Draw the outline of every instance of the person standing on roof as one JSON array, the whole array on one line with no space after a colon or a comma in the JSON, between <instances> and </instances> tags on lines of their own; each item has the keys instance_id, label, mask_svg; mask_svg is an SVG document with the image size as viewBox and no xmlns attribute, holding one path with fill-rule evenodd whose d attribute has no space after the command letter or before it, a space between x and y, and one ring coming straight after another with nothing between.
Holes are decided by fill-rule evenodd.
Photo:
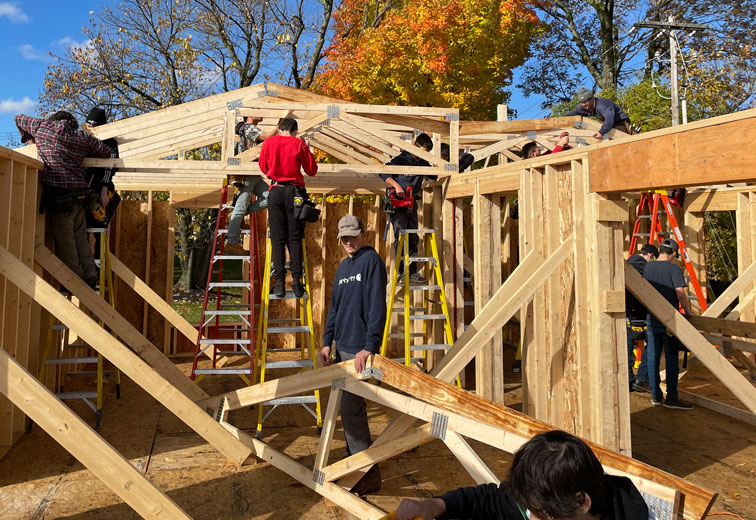
<instances>
[{"instance_id":1,"label":"person standing on roof","mask_svg":"<svg viewBox=\"0 0 756 520\"><path fill-rule=\"evenodd\" d=\"M332 362L332 343L335 350L334 357L337 362L354 360L356 373L365 370L368 357L379 352L386 318L386 291L387 279L386 266L378 253L365 243L364 226L358 218L349 214L338 222L338 237L348 255L340 264L335 275L323 338L323 347L320 353L321 364L329 366ZM347 454L352 455L368 448L372 444L368 421L365 401L362 397L343 391L340 410L347 446ZM381 477L378 465L374 465L351 491L361 495L377 492L381 486Z\"/></svg>"},{"instance_id":2,"label":"person standing on roof","mask_svg":"<svg viewBox=\"0 0 756 520\"><path fill-rule=\"evenodd\" d=\"M637 375L634 374L633 369L635 360L634 351L635 342L644 339L645 335L642 330L646 323L647 310L641 303L630 291L625 290L626 322L629 382L631 390L650 392L647 364L647 348L643 348L641 363L638 368ZM659 256L659 250L653 244L645 244L638 253L632 254L626 261L643 276L646 265Z\"/></svg>"},{"instance_id":3,"label":"person standing on roof","mask_svg":"<svg viewBox=\"0 0 756 520\"><path fill-rule=\"evenodd\" d=\"M302 244L305 223L294 215L294 197L307 198L302 170L309 176L315 176L318 170L318 166L307 144L303 139L297 138L298 124L294 118L284 118L278 124L278 134L267 139L263 143L259 159L260 168L271 180L268 208L268 220L272 249L273 277L276 281L275 285L271 284L271 293L279 297L285 296L285 249L288 245L292 278L292 291L297 298L301 298L305 291L301 280L304 273Z\"/></svg>"},{"instance_id":4,"label":"person standing on roof","mask_svg":"<svg viewBox=\"0 0 756 520\"><path fill-rule=\"evenodd\" d=\"M415 200L411 208L403 207L396 207L390 217L395 239L394 250L398 250L400 232L406 229L418 229L418 205L417 201L422 199L422 181L438 179L436 175L401 175L381 174L380 178L384 180L390 189L395 190L397 198L405 198L407 194L407 188L410 187ZM406 149L386 164L396 166L425 167L432 166L429 162L414 155ZM430 152L433 148L433 141L426 133L420 133L414 141L414 145L426 152ZM408 270L411 282L419 284L427 283L426 279L418 272L416 262L411 262ZM417 256L419 241L418 234L407 234L409 256ZM402 261L399 266L400 280L403 275L404 267Z\"/></svg>"},{"instance_id":5,"label":"person standing on roof","mask_svg":"<svg viewBox=\"0 0 756 520\"><path fill-rule=\"evenodd\" d=\"M24 142L31 140L36 144L39 156L44 164L41 181L44 187L43 196L43 205L47 212L55 246L55 254L75 273L93 288L97 285L98 277L87 236L85 206L88 202L88 191L86 174L82 164L84 157L111 158L112 150L102 142L80 128L77 119L67 111L58 111L46 120L17 114L15 121Z\"/></svg>"},{"instance_id":6,"label":"person standing on roof","mask_svg":"<svg viewBox=\"0 0 756 520\"><path fill-rule=\"evenodd\" d=\"M650 308L647 317L647 353L648 373L653 405L663 405L667 408L689 410L693 408L691 404L679 399L678 394L679 358L680 348L679 339L668 336L666 328L653 314ZM677 310L681 305L687 317L692 315L690 304L685 291L686 284L679 266L673 263L673 259L678 257L679 245L673 239L666 239L660 243L658 260L649 263L644 267L643 277ZM660 357L663 349L665 353L667 397L664 401L660 385Z\"/></svg>"},{"instance_id":7,"label":"person standing on roof","mask_svg":"<svg viewBox=\"0 0 756 520\"><path fill-rule=\"evenodd\" d=\"M239 192L234 203L234 208L228 223L228 231L225 245L224 253L235 255L248 255L249 251L243 248L241 241L241 225L246 215L256 211L266 209L268 205L269 187L261 176L238 176L232 183L238 188ZM244 121L236 124L235 132L239 137L239 148L237 152L241 153L270 137L278 133L278 126L267 132L263 132L258 125L262 122L263 118L255 116L247 116ZM257 199L251 203L253 193Z\"/></svg>"},{"instance_id":8,"label":"person standing on roof","mask_svg":"<svg viewBox=\"0 0 756 520\"><path fill-rule=\"evenodd\" d=\"M632 135L634 131L628 116L616 103L609 99L596 97L594 91L583 88L579 88L577 93L578 101L578 106L565 115L572 116L578 115L582 116L597 117L603 121L601 128L592 135L595 139L602 140L605 134L615 128Z\"/></svg>"}]
</instances>

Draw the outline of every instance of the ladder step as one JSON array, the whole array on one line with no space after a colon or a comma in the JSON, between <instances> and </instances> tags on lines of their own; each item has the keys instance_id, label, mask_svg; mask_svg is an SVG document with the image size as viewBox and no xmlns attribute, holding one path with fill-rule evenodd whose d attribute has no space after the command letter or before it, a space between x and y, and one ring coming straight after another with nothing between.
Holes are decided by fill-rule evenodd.
<instances>
[{"instance_id":1,"label":"ladder step","mask_svg":"<svg viewBox=\"0 0 756 520\"><path fill-rule=\"evenodd\" d=\"M247 310L240 309L238 310L206 310L205 315L212 316L236 315L241 316L249 316L251 313L251 311L247 309Z\"/></svg>"},{"instance_id":2,"label":"ladder step","mask_svg":"<svg viewBox=\"0 0 756 520\"><path fill-rule=\"evenodd\" d=\"M251 329L247 328L222 327L220 327L216 330L221 331L232 332L247 333L251 331Z\"/></svg>"},{"instance_id":3,"label":"ladder step","mask_svg":"<svg viewBox=\"0 0 756 520\"><path fill-rule=\"evenodd\" d=\"M652 235L649 233L636 233L632 236L637 237L649 237ZM655 235L659 235L660 234L666 236L670 236L672 232L666 231L661 231L663 232L658 233L660 232L655 233Z\"/></svg>"},{"instance_id":4,"label":"ladder step","mask_svg":"<svg viewBox=\"0 0 756 520\"><path fill-rule=\"evenodd\" d=\"M435 257L410 256L409 259L410 262L434 262L436 261Z\"/></svg>"},{"instance_id":5,"label":"ladder step","mask_svg":"<svg viewBox=\"0 0 756 520\"><path fill-rule=\"evenodd\" d=\"M410 307L410 312L423 311L426 309L423 307ZM396 307L392 308L392 312L404 313L404 307Z\"/></svg>"},{"instance_id":6,"label":"ladder step","mask_svg":"<svg viewBox=\"0 0 756 520\"><path fill-rule=\"evenodd\" d=\"M465 307L474 307L475 305L475 304L474 300L470 301L465 301L464 304Z\"/></svg>"},{"instance_id":7,"label":"ladder step","mask_svg":"<svg viewBox=\"0 0 756 520\"><path fill-rule=\"evenodd\" d=\"M281 318L279 319L270 319L268 320L268 324L274 324L293 323L297 323L301 322L299 318Z\"/></svg>"},{"instance_id":8,"label":"ladder step","mask_svg":"<svg viewBox=\"0 0 756 520\"><path fill-rule=\"evenodd\" d=\"M276 399L269 401L262 403L267 406L291 405L292 404L313 404L317 403L317 397L313 395L314 396L295 396L283 398Z\"/></svg>"},{"instance_id":9,"label":"ladder step","mask_svg":"<svg viewBox=\"0 0 756 520\"><path fill-rule=\"evenodd\" d=\"M402 229L404 230L400 230L399 234L422 234L435 233L435 229Z\"/></svg>"},{"instance_id":10,"label":"ladder step","mask_svg":"<svg viewBox=\"0 0 756 520\"><path fill-rule=\"evenodd\" d=\"M219 351L221 350L217 351L217 354L221 355L230 356L245 356L249 357L249 354L241 350L239 351Z\"/></svg>"},{"instance_id":11,"label":"ladder step","mask_svg":"<svg viewBox=\"0 0 756 520\"><path fill-rule=\"evenodd\" d=\"M247 368L220 368L198 369L194 370L195 374L212 375L230 375L249 374L251 370L248 366Z\"/></svg>"},{"instance_id":12,"label":"ladder step","mask_svg":"<svg viewBox=\"0 0 756 520\"><path fill-rule=\"evenodd\" d=\"M299 353L303 350L300 348L293 347L291 348L267 348L266 351L268 353L272 353L291 352L295 352Z\"/></svg>"},{"instance_id":13,"label":"ladder step","mask_svg":"<svg viewBox=\"0 0 756 520\"><path fill-rule=\"evenodd\" d=\"M409 319L412 320L445 320L447 315L443 314L421 314L423 315L418 315L410 316Z\"/></svg>"},{"instance_id":14,"label":"ladder step","mask_svg":"<svg viewBox=\"0 0 756 520\"><path fill-rule=\"evenodd\" d=\"M218 236L223 235L228 233L228 229L227 228L223 228L218 230ZM250 234L250 230L248 229L242 229L240 230L241 234L245 234L249 235Z\"/></svg>"},{"instance_id":15,"label":"ladder step","mask_svg":"<svg viewBox=\"0 0 756 520\"><path fill-rule=\"evenodd\" d=\"M421 362L425 359L422 357L410 357L410 362L412 363ZM402 357L398 357L400 358L392 358L392 360L398 363L404 364L406 358Z\"/></svg>"},{"instance_id":16,"label":"ladder step","mask_svg":"<svg viewBox=\"0 0 756 520\"><path fill-rule=\"evenodd\" d=\"M62 324L55 324L52 326L52 330L68 330L68 326L65 326L67 325L60 323Z\"/></svg>"},{"instance_id":17,"label":"ladder step","mask_svg":"<svg viewBox=\"0 0 756 520\"><path fill-rule=\"evenodd\" d=\"M272 300L293 299L299 299L292 293L294 292L287 291L284 297L279 297L273 294L269 294L269 299ZM308 297L308 294L305 292L302 298L305 299Z\"/></svg>"},{"instance_id":18,"label":"ladder step","mask_svg":"<svg viewBox=\"0 0 756 520\"><path fill-rule=\"evenodd\" d=\"M84 343L71 343L73 344L68 344L63 347L66 349L74 350L77 349L89 348L89 345Z\"/></svg>"},{"instance_id":19,"label":"ladder step","mask_svg":"<svg viewBox=\"0 0 756 520\"><path fill-rule=\"evenodd\" d=\"M227 345L232 344L251 344L251 339L218 338L214 339L210 338L211 339L201 339L199 344L214 344L218 345L225 344Z\"/></svg>"},{"instance_id":20,"label":"ladder step","mask_svg":"<svg viewBox=\"0 0 756 520\"><path fill-rule=\"evenodd\" d=\"M98 363L98 359L95 355L94 357L84 357L62 358L52 358L45 360L45 364L50 365L80 364L87 363Z\"/></svg>"},{"instance_id":21,"label":"ladder step","mask_svg":"<svg viewBox=\"0 0 756 520\"><path fill-rule=\"evenodd\" d=\"M221 287L231 288L233 287L250 288L251 284L249 280L241 280L237 281L233 281L211 282L207 285L209 289Z\"/></svg>"},{"instance_id":22,"label":"ladder step","mask_svg":"<svg viewBox=\"0 0 756 520\"><path fill-rule=\"evenodd\" d=\"M97 399L97 391L79 391L77 392L61 392L54 394L61 400L86 399Z\"/></svg>"},{"instance_id":23,"label":"ladder step","mask_svg":"<svg viewBox=\"0 0 756 520\"><path fill-rule=\"evenodd\" d=\"M311 360L295 360L291 361L282 361L268 362L264 364L265 370L272 369L299 368L312 368L313 364Z\"/></svg>"},{"instance_id":24,"label":"ladder step","mask_svg":"<svg viewBox=\"0 0 756 520\"><path fill-rule=\"evenodd\" d=\"M308 332L312 331L310 326L291 326L287 327L267 327L267 334L280 333L287 333Z\"/></svg>"},{"instance_id":25,"label":"ladder step","mask_svg":"<svg viewBox=\"0 0 756 520\"><path fill-rule=\"evenodd\" d=\"M390 333L389 336L390 339L403 339L405 336L405 334L401 332L397 333ZM420 332L414 332L409 334L410 337L424 337L424 333Z\"/></svg>"},{"instance_id":26,"label":"ladder step","mask_svg":"<svg viewBox=\"0 0 756 520\"><path fill-rule=\"evenodd\" d=\"M439 290L441 289L441 285L410 285L408 290Z\"/></svg>"},{"instance_id":27,"label":"ladder step","mask_svg":"<svg viewBox=\"0 0 756 520\"><path fill-rule=\"evenodd\" d=\"M214 262L218 260L242 260L247 261L251 258L250 257L249 255L240 255L221 254L213 256L213 260Z\"/></svg>"},{"instance_id":28,"label":"ladder step","mask_svg":"<svg viewBox=\"0 0 756 520\"><path fill-rule=\"evenodd\" d=\"M80 377L93 376L97 376L97 370L88 370L86 371L81 371L69 372L65 374L68 377ZM114 375L114 370L103 370L102 374L105 377Z\"/></svg>"},{"instance_id":29,"label":"ladder step","mask_svg":"<svg viewBox=\"0 0 756 520\"><path fill-rule=\"evenodd\" d=\"M451 348L452 346L448 344L429 344L427 345L414 345L410 346L410 351L420 351L427 350L432 351L447 350Z\"/></svg>"}]
</instances>

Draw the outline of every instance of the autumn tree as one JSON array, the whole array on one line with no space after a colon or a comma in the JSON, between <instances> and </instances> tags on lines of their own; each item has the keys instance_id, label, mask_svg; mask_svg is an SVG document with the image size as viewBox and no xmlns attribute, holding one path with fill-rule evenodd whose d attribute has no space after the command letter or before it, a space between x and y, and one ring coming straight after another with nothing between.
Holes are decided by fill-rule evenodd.
<instances>
[{"instance_id":1,"label":"autumn tree","mask_svg":"<svg viewBox=\"0 0 756 520\"><path fill-rule=\"evenodd\" d=\"M333 42L326 52L326 62L322 73L316 78L315 87L324 93L348 100L367 103L451 107L458 107L463 117L473 119L489 119L495 116L495 105L505 102L509 96L505 89L512 81L512 70L524 62L532 37L539 31L539 21L529 3L523 0L345 0L334 14L334 31Z\"/></svg>"}]
</instances>

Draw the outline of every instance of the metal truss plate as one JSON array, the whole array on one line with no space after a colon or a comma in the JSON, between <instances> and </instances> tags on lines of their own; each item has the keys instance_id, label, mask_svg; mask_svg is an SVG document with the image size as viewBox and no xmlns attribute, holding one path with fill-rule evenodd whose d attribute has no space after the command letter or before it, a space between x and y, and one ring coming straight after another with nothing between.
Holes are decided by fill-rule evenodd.
<instances>
[{"instance_id":1,"label":"metal truss plate","mask_svg":"<svg viewBox=\"0 0 756 520\"><path fill-rule=\"evenodd\" d=\"M330 118L338 118L340 114L340 107L337 105L328 105L327 108L327 117Z\"/></svg>"},{"instance_id":2,"label":"metal truss plate","mask_svg":"<svg viewBox=\"0 0 756 520\"><path fill-rule=\"evenodd\" d=\"M673 520L674 518L673 514L674 504L670 502L642 491L642 496L648 507L656 516L657 520Z\"/></svg>"},{"instance_id":3,"label":"metal truss plate","mask_svg":"<svg viewBox=\"0 0 756 520\"><path fill-rule=\"evenodd\" d=\"M527 137L528 139L535 140L537 137L537 132L534 130L528 130L527 133Z\"/></svg>"},{"instance_id":4,"label":"metal truss plate","mask_svg":"<svg viewBox=\"0 0 756 520\"><path fill-rule=\"evenodd\" d=\"M341 390L345 389L346 385L346 379L347 378L343 377L342 378L338 378L333 380L332 382L331 389L332 391Z\"/></svg>"},{"instance_id":5,"label":"metal truss plate","mask_svg":"<svg viewBox=\"0 0 756 520\"><path fill-rule=\"evenodd\" d=\"M267 89L267 87L266 86L265 90L259 91L257 93L258 98L260 98L268 96L274 97L278 97L278 91L274 89Z\"/></svg>"},{"instance_id":6,"label":"metal truss plate","mask_svg":"<svg viewBox=\"0 0 756 520\"><path fill-rule=\"evenodd\" d=\"M403 133L399 135L400 139L407 141L411 141L413 136L412 134L404 133Z\"/></svg>"},{"instance_id":7,"label":"metal truss plate","mask_svg":"<svg viewBox=\"0 0 756 520\"><path fill-rule=\"evenodd\" d=\"M215 414L215 418L216 422L221 422L226 401L226 397L221 397L219 401L218 407Z\"/></svg>"},{"instance_id":8,"label":"metal truss plate","mask_svg":"<svg viewBox=\"0 0 756 520\"><path fill-rule=\"evenodd\" d=\"M460 169L459 168L458 164L455 164L449 163L444 165L444 170L447 171L456 172Z\"/></svg>"},{"instance_id":9,"label":"metal truss plate","mask_svg":"<svg viewBox=\"0 0 756 520\"><path fill-rule=\"evenodd\" d=\"M232 166L240 166L241 164L241 159L237 157L231 157L227 159L227 165Z\"/></svg>"},{"instance_id":10,"label":"metal truss plate","mask_svg":"<svg viewBox=\"0 0 756 520\"><path fill-rule=\"evenodd\" d=\"M242 107L242 101L241 99L237 99L226 103L228 111L234 110L236 110L241 107Z\"/></svg>"},{"instance_id":11,"label":"metal truss plate","mask_svg":"<svg viewBox=\"0 0 756 520\"><path fill-rule=\"evenodd\" d=\"M380 381L382 378L384 373L383 370L378 369L374 367L369 367L364 370L361 374L361 378L365 379L369 378L373 378Z\"/></svg>"},{"instance_id":12,"label":"metal truss plate","mask_svg":"<svg viewBox=\"0 0 756 520\"><path fill-rule=\"evenodd\" d=\"M586 129L587 127L587 126L584 122L580 121L575 121L574 124L574 128L577 129Z\"/></svg>"},{"instance_id":13,"label":"metal truss plate","mask_svg":"<svg viewBox=\"0 0 756 520\"><path fill-rule=\"evenodd\" d=\"M447 428L448 422L448 416L437 412L433 412L430 431L431 435L441 440L444 440Z\"/></svg>"},{"instance_id":14,"label":"metal truss plate","mask_svg":"<svg viewBox=\"0 0 756 520\"><path fill-rule=\"evenodd\" d=\"M449 114L445 114L444 117L445 121L459 121L459 114L457 113L451 113Z\"/></svg>"},{"instance_id":15,"label":"metal truss plate","mask_svg":"<svg viewBox=\"0 0 756 520\"><path fill-rule=\"evenodd\" d=\"M313 480L319 485L323 485L325 476L324 472L320 470L315 469L314 471L313 469Z\"/></svg>"}]
</instances>

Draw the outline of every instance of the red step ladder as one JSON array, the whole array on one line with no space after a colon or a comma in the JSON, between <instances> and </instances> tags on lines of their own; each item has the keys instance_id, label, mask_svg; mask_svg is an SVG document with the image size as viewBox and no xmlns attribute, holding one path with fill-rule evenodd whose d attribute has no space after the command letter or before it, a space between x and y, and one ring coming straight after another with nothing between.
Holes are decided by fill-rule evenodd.
<instances>
[{"instance_id":1,"label":"red step ladder","mask_svg":"<svg viewBox=\"0 0 756 520\"><path fill-rule=\"evenodd\" d=\"M255 371L256 311L260 303L261 276L256 214L250 214L250 230L242 230L242 234L249 234L250 249L248 255L232 255L224 253L225 237L228 232L227 223L234 204L227 204L229 184L225 179L222 191L211 251L211 257L191 375L191 380L198 381L206 375L239 375L248 385L253 384ZM247 280L228 280L223 277L224 261L239 261L248 265L249 275ZM248 303L243 303L244 291L240 303L223 303L222 298L222 290L230 288L241 288L246 292ZM237 316L244 326L240 329L222 326L221 318L225 316ZM198 364L208 348L212 349L212 368L198 368ZM215 294L215 308L208 309L211 292ZM247 358L243 365L234 362L236 358ZM228 363L234 363L234 366L224 366Z\"/></svg>"}]
</instances>

